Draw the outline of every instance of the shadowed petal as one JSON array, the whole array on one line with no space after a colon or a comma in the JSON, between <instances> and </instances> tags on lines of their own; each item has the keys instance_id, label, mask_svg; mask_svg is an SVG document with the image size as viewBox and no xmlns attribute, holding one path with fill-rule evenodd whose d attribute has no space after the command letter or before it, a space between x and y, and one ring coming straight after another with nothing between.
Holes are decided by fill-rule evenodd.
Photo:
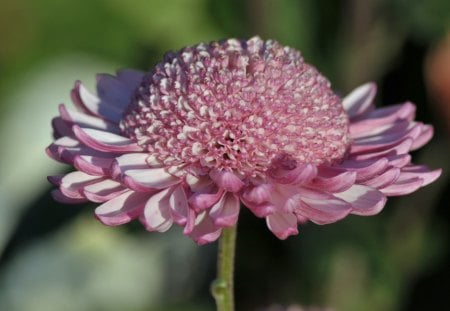
<instances>
[{"instance_id":1,"label":"shadowed petal","mask_svg":"<svg viewBox=\"0 0 450 311\"><path fill-rule=\"evenodd\" d=\"M382 193L376 189L367 186L361 185L354 185L349 189L343 192L334 194L335 196L344 200L352 205L352 209L351 213L354 214L364 216L369 216L374 215L380 212L383 208L385 204L386 200L386 196Z\"/></svg>"},{"instance_id":2,"label":"shadowed petal","mask_svg":"<svg viewBox=\"0 0 450 311\"><path fill-rule=\"evenodd\" d=\"M73 130L77 138L84 144L96 150L106 152L115 152L120 153L142 151L142 148L133 141L128 138L112 133L106 132L104 131L86 128L82 128L74 124Z\"/></svg>"},{"instance_id":3,"label":"shadowed petal","mask_svg":"<svg viewBox=\"0 0 450 311\"><path fill-rule=\"evenodd\" d=\"M127 191L128 189L124 187L119 183L109 179L107 179L89 185L83 188L83 193L85 197L94 202L99 202L101 203L110 200Z\"/></svg>"},{"instance_id":4,"label":"shadowed petal","mask_svg":"<svg viewBox=\"0 0 450 311\"><path fill-rule=\"evenodd\" d=\"M143 209L147 200L149 197L149 193L141 193L132 191L128 191L106 202L99 206L95 210L95 215L103 224L111 226L115 226L127 223L139 216Z\"/></svg>"}]
</instances>

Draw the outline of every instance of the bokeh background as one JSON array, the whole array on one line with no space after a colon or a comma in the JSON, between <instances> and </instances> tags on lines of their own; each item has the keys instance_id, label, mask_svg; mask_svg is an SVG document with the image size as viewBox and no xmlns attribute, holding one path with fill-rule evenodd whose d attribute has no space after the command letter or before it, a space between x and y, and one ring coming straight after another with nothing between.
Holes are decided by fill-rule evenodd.
<instances>
[{"instance_id":1,"label":"bokeh background","mask_svg":"<svg viewBox=\"0 0 450 311\"><path fill-rule=\"evenodd\" d=\"M377 102L379 106L410 100L416 102L418 119L435 125L435 137L426 147L414 154L415 162L443 168L444 172L439 181L407 197L391 199L382 213L374 218L349 217L338 223L325 226L310 224L300 227L300 235L280 242L265 229L265 222L244 210L240 218L236 271L236 295L238 310L260 310L277 305L319 306L333 310L450 310L449 226L450 40L450 0L301 0L297 1L255 0L239 1L189 0L0 0L0 310L11 311L158 310L214 310L214 303L209 294L209 283L215 276L215 244L198 247L175 227L165 234L148 233L136 223L113 229L105 227L93 219L93 205L66 206L52 202L46 177L70 169L45 157L44 149L51 141L50 119L57 114L57 105L62 102L69 103L69 92L75 80L80 79L93 89L95 74L128 67L146 70L155 65L166 50L175 50L187 45L230 37L246 38L257 34L301 50L306 60L328 76L337 92L345 94L361 83L372 80L378 83Z\"/></svg>"}]
</instances>

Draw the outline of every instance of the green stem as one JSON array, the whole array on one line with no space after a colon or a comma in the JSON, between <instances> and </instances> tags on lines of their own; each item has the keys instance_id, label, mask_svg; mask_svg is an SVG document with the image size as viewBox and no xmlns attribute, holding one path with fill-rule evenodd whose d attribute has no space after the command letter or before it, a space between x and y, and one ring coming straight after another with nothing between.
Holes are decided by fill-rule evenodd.
<instances>
[{"instance_id":1,"label":"green stem","mask_svg":"<svg viewBox=\"0 0 450 311\"><path fill-rule=\"evenodd\" d=\"M223 229L223 231L219 241L217 264L218 275L211 285L212 294L216 302L217 311L234 311L234 286L233 282L234 270L234 263L236 239L236 224L235 226Z\"/></svg>"}]
</instances>

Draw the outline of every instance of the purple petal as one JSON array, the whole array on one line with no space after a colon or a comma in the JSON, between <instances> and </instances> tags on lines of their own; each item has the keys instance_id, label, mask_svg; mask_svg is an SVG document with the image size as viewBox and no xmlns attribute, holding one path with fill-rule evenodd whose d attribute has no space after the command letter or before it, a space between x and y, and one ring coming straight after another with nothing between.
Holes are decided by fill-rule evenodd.
<instances>
[{"instance_id":1,"label":"purple petal","mask_svg":"<svg viewBox=\"0 0 450 311\"><path fill-rule=\"evenodd\" d=\"M432 126L430 125L423 125L422 131L421 131L420 135L416 138L415 138L411 148L411 150L416 150L423 146L430 141L433 136L434 132L434 130Z\"/></svg>"},{"instance_id":2,"label":"purple petal","mask_svg":"<svg viewBox=\"0 0 450 311\"><path fill-rule=\"evenodd\" d=\"M367 152L359 152L356 154L350 154L348 159L360 161L377 158L386 157L408 153L410 151L413 141L411 138L407 138L402 141L398 143L390 145L389 148L379 151L377 150L373 151L367 150Z\"/></svg>"},{"instance_id":3,"label":"purple petal","mask_svg":"<svg viewBox=\"0 0 450 311\"><path fill-rule=\"evenodd\" d=\"M59 189L55 189L51 191L51 195L54 200L61 203L68 204L76 204L88 202L89 201L85 198L72 198L68 197L62 193Z\"/></svg>"}]
</instances>

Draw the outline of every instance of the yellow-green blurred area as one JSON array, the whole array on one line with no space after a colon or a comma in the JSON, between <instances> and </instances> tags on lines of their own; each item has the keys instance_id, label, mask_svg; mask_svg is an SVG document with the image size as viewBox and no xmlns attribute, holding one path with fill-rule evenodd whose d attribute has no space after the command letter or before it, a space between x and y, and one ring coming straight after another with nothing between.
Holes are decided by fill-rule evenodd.
<instances>
[{"instance_id":1,"label":"yellow-green blurred area","mask_svg":"<svg viewBox=\"0 0 450 311\"><path fill-rule=\"evenodd\" d=\"M378 83L377 105L385 105L410 100L417 104L417 119L435 124L435 137L427 146L413 155L415 162L443 168L444 172L438 182L404 198L391 198L381 215L367 218L352 216L338 223L325 226L307 224L300 227L300 235L279 242L266 228L264 221L243 210L240 216L236 270L236 297L238 310L262 310L274 304L327 307L331 310L450 310L449 197L450 45L444 38L450 32L450 0L301 0L295 1L259 0L232 1L196 0L0 0L0 310L11 311L157 310L214 310L214 303L209 294L209 283L215 276L215 244L199 247L183 235L179 227L163 234L148 233L138 223L115 228L105 227L93 218L93 205L62 205L52 201L46 177L69 170L45 157L44 149L52 141L50 119L57 114L57 105L62 102L70 104L69 93L75 80L80 79L94 90L95 74L128 67L147 70L156 64L167 50L176 50L186 45L232 37L246 38L257 34L265 39L272 38L302 51L306 61L313 64L331 80L334 90L343 95L361 83L372 80Z\"/></svg>"}]
</instances>

